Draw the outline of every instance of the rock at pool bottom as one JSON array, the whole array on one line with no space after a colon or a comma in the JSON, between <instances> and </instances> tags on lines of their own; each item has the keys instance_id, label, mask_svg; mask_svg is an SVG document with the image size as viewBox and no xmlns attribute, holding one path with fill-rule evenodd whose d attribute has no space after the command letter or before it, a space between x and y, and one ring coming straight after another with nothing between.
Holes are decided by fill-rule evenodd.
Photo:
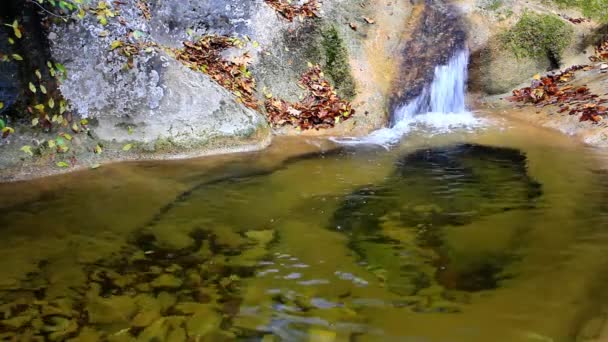
<instances>
[{"instance_id":1,"label":"rock at pool bottom","mask_svg":"<svg viewBox=\"0 0 608 342\"><path fill-rule=\"evenodd\" d=\"M361 188L346 197L333 216L329 227L349 235L349 246L388 289L403 296L421 296L438 299L458 293L455 297L466 298L467 293L497 288L501 280L511 277L505 269L517 259L516 246L525 235L526 225L525 212L534 208L542 193L542 186L527 174L527 157L518 150L469 144L415 151L399 159L391 176L382 183ZM450 236L456 236L461 240L469 235L492 235L492 229L501 226L510 231L496 238L508 240L502 245L510 248L491 249L480 246L464 253L453 251Z\"/></svg>"}]
</instances>

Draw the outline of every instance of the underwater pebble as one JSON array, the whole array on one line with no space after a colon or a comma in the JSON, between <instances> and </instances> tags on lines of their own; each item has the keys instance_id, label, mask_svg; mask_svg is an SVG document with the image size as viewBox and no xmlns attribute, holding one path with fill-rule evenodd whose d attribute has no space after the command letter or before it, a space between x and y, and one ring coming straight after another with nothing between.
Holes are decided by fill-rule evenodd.
<instances>
[{"instance_id":1,"label":"underwater pebble","mask_svg":"<svg viewBox=\"0 0 608 342\"><path fill-rule=\"evenodd\" d=\"M338 276L339 279L352 281L355 285L363 286L367 286L368 282L365 280L361 278L357 277L350 273L338 271L337 270L334 274Z\"/></svg>"},{"instance_id":2,"label":"underwater pebble","mask_svg":"<svg viewBox=\"0 0 608 342\"><path fill-rule=\"evenodd\" d=\"M258 278L259 277L262 277L268 274L274 273L278 273L280 271L277 269L269 269L267 270L261 271L257 273Z\"/></svg>"},{"instance_id":3,"label":"underwater pebble","mask_svg":"<svg viewBox=\"0 0 608 342\"><path fill-rule=\"evenodd\" d=\"M183 283L182 280L170 274L163 274L157 278L153 281L151 282L151 286L154 288L177 288L181 287Z\"/></svg>"},{"instance_id":4,"label":"underwater pebble","mask_svg":"<svg viewBox=\"0 0 608 342\"><path fill-rule=\"evenodd\" d=\"M317 285L329 284L330 283L328 280L322 279L314 279L310 280L307 280L299 281L298 284L306 286Z\"/></svg>"},{"instance_id":5,"label":"underwater pebble","mask_svg":"<svg viewBox=\"0 0 608 342\"><path fill-rule=\"evenodd\" d=\"M298 273L290 273L289 275L282 277L285 279L290 280L297 279L301 278L302 274Z\"/></svg>"}]
</instances>

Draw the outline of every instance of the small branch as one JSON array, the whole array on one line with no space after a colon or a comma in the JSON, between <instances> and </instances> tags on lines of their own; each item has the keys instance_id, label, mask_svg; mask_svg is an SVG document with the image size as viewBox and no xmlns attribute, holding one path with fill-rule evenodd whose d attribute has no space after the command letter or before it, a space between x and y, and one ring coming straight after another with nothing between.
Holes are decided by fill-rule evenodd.
<instances>
[{"instance_id":1,"label":"small branch","mask_svg":"<svg viewBox=\"0 0 608 342\"><path fill-rule=\"evenodd\" d=\"M42 5L37 2L33 0L28 0L28 2L36 5L37 6L46 13L58 18L60 18L66 20L70 18L69 16L62 16L52 12L43 7Z\"/></svg>"}]
</instances>

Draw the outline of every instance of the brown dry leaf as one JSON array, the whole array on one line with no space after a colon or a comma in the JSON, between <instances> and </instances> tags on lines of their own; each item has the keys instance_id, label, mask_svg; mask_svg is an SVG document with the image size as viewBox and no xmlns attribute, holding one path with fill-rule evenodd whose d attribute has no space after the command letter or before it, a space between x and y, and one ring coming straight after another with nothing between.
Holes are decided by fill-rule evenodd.
<instances>
[{"instance_id":1,"label":"brown dry leaf","mask_svg":"<svg viewBox=\"0 0 608 342\"><path fill-rule=\"evenodd\" d=\"M268 5L272 7L275 11L288 20L293 21L297 16L301 21L305 18L318 17L318 13L320 6L318 0L309 0L301 5L294 4L289 0L264 0Z\"/></svg>"},{"instance_id":2,"label":"brown dry leaf","mask_svg":"<svg viewBox=\"0 0 608 342\"><path fill-rule=\"evenodd\" d=\"M364 19L366 23L371 24L375 24L375 21L372 19L367 17L363 17L363 19Z\"/></svg>"}]
</instances>

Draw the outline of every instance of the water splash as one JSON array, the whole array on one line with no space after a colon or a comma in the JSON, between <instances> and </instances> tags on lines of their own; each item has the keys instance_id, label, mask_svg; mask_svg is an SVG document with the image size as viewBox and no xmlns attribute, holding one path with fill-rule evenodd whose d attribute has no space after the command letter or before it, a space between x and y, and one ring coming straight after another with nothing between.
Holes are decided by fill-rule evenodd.
<instances>
[{"instance_id":1,"label":"water splash","mask_svg":"<svg viewBox=\"0 0 608 342\"><path fill-rule=\"evenodd\" d=\"M476 118L466 109L465 100L466 85L468 74L468 68L469 54L467 50L462 50L455 54L446 65L436 66L433 81L429 87L425 88L421 94L412 101L396 109L390 127L378 130L363 138L333 139L338 143L350 145L367 144L373 144L387 147L398 142L404 135L417 128L429 128L432 133L446 133L456 129L469 129L478 127L482 124L480 120Z\"/></svg>"}]
</instances>

